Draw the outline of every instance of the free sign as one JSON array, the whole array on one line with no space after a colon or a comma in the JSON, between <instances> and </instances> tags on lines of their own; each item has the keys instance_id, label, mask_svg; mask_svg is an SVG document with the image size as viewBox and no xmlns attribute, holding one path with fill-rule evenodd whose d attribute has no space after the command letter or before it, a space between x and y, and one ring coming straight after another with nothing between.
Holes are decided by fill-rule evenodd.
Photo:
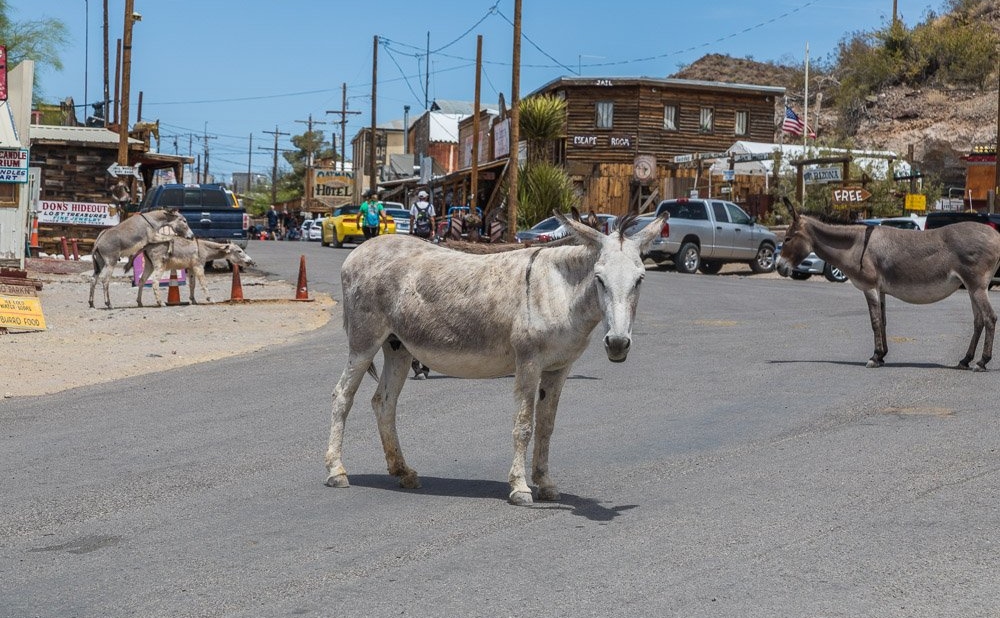
<instances>
[{"instance_id":1,"label":"free sign","mask_svg":"<svg viewBox=\"0 0 1000 618\"><path fill-rule=\"evenodd\" d=\"M846 188L833 189L833 203L859 203L868 200L871 196L870 192L863 188L853 187L844 187Z\"/></svg>"}]
</instances>

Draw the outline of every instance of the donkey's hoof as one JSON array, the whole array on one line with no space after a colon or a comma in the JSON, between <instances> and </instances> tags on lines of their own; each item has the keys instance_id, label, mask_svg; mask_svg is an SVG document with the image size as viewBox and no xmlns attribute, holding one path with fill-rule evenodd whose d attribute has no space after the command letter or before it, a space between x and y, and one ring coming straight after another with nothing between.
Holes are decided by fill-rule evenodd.
<instances>
[{"instance_id":1,"label":"donkey's hoof","mask_svg":"<svg viewBox=\"0 0 1000 618\"><path fill-rule=\"evenodd\" d=\"M869 368L876 368L881 367L884 365L884 361L880 361L873 359L871 359L867 362L866 367Z\"/></svg>"},{"instance_id":2,"label":"donkey's hoof","mask_svg":"<svg viewBox=\"0 0 1000 618\"><path fill-rule=\"evenodd\" d=\"M971 368L975 372L988 372L989 370L984 364L978 363L976 365Z\"/></svg>"},{"instance_id":3,"label":"donkey's hoof","mask_svg":"<svg viewBox=\"0 0 1000 618\"><path fill-rule=\"evenodd\" d=\"M509 496L510 503L516 506L531 506L533 502L532 496L530 491L526 492L522 491L512 491Z\"/></svg>"},{"instance_id":4,"label":"donkey's hoof","mask_svg":"<svg viewBox=\"0 0 1000 618\"><path fill-rule=\"evenodd\" d=\"M421 484L417 472L410 470L400 476L399 483L402 488L409 489L417 489L421 488Z\"/></svg>"},{"instance_id":5,"label":"donkey's hoof","mask_svg":"<svg viewBox=\"0 0 1000 618\"><path fill-rule=\"evenodd\" d=\"M348 478L345 474L339 474L337 475L332 475L326 480L325 484L330 487L340 488L344 488L351 487L349 483Z\"/></svg>"},{"instance_id":6,"label":"donkey's hoof","mask_svg":"<svg viewBox=\"0 0 1000 618\"><path fill-rule=\"evenodd\" d=\"M561 496L560 492L554 487L540 487L538 491L538 500L543 501L556 501L560 500Z\"/></svg>"}]
</instances>

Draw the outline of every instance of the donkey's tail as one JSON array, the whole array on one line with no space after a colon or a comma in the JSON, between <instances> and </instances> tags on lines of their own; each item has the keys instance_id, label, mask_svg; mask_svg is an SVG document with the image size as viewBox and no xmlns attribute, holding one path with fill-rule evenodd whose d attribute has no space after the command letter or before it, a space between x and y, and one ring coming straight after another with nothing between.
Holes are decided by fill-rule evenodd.
<instances>
[{"instance_id":1,"label":"donkey's tail","mask_svg":"<svg viewBox=\"0 0 1000 618\"><path fill-rule=\"evenodd\" d=\"M100 252L95 250L92 254L92 258L94 273L95 278L104 267L105 261L103 257Z\"/></svg>"}]
</instances>

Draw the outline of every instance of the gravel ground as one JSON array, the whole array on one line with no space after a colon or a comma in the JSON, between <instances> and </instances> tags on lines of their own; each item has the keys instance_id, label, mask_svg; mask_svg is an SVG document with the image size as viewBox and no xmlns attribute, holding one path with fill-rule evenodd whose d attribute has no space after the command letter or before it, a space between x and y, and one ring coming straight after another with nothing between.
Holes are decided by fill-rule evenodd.
<instances>
[{"instance_id":1,"label":"gravel ground","mask_svg":"<svg viewBox=\"0 0 1000 618\"><path fill-rule=\"evenodd\" d=\"M43 281L39 296L47 327L46 331L12 331L0 337L0 392L4 398L40 395L261 350L269 344L290 342L329 322L335 302L327 295L310 293L311 302L295 301L295 283L270 281L251 270L240 275L245 303L229 303L233 280L230 271L207 272L206 278L212 303L206 303L199 288L196 297L200 304L156 307L151 289L143 292L144 308L136 305L136 289L119 266L110 286L113 309L91 309L88 305L91 264L87 261L37 259L27 261L28 276ZM94 297L99 307L104 307L100 285ZM181 301L188 301L188 288L180 288ZM160 292L166 302L166 288Z\"/></svg>"}]
</instances>

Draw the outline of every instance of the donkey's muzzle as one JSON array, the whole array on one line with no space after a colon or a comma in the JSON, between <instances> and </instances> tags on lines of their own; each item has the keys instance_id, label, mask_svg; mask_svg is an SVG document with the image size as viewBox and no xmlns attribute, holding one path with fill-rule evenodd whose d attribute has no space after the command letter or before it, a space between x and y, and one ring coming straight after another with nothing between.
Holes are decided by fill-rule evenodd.
<instances>
[{"instance_id":1,"label":"donkey's muzzle","mask_svg":"<svg viewBox=\"0 0 1000 618\"><path fill-rule=\"evenodd\" d=\"M621 362L625 361L629 353L631 341L629 337L621 336L615 336L607 335L604 339L604 343L609 360L613 362Z\"/></svg>"},{"instance_id":2,"label":"donkey's muzzle","mask_svg":"<svg viewBox=\"0 0 1000 618\"><path fill-rule=\"evenodd\" d=\"M779 258L775 266L775 268L779 274L783 277L789 277L793 269L792 265L786 260Z\"/></svg>"}]
</instances>

